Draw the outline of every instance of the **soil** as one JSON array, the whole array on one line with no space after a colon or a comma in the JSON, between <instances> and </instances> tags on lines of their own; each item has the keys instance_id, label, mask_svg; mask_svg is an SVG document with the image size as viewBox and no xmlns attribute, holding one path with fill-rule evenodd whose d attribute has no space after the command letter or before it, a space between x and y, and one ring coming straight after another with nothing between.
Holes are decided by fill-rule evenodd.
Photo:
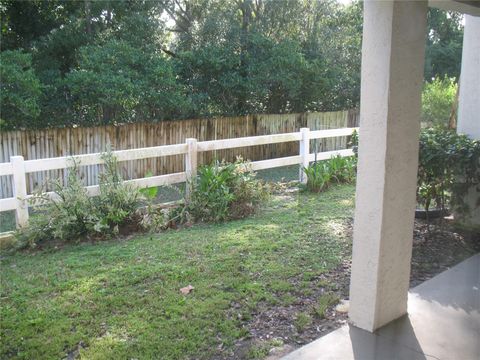
<instances>
[{"instance_id":1,"label":"soil","mask_svg":"<svg viewBox=\"0 0 480 360\"><path fill-rule=\"evenodd\" d=\"M332 291L331 287L325 290L325 283L335 284L334 291L340 299L348 300L348 293L350 277L351 254L346 254L346 259L338 268L311 281L311 292L308 296L303 293L291 294L298 300L287 306L273 306L269 304L260 305L256 310L251 319L245 322L244 326L249 332L250 336L237 342L234 352L230 358L237 359L244 359L249 357L252 347L264 349L268 360L278 359L299 347L333 331L347 322L347 314L336 311L335 305L329 307L323 319L311 314L311 323L302 329L298 329L295 325L297 317L299 313L313 314L313 308L320 296L326 291ZM429 226L423 219L416 219L414 228L413 241L412 264L410 286L414 287L457 264L480 251L480 233L457 230L449 219L443 219L431 220ZM344 225L351 238L353 219ZM301 279L290 279L295 286Z\"/></svg>"}]
</instances>

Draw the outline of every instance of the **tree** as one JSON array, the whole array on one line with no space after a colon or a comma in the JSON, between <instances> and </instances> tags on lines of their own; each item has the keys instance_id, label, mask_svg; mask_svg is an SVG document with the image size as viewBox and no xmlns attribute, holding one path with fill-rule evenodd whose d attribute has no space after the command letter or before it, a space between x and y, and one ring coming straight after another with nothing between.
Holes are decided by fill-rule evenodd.
<instances>
[{"instance_id":1,"label":"tree","mask_svg":"<svg viewBox=\"0 0 480 360\"><path fill-rule=\"evenodd\" d=\"M25 70L24 76L38 79L33 82L35 91L26 91L24 97L35 100L24 105L22 110L35 107L35 111L23 111L21 121L8 111L3 111L4 121L14 127L26 124L41 127L98 124L220 115L236 115L267 112L274 113L312 111L332 111L359 106L362 27L362 3L357 0L345 6L334 0L117 0L92 1L46 0L19 1L13 0L0 0L2 32L1 52L18 51L29 56L31 65L25 68L19 58L17 66ZM462 42L461 15L430 8L428 15L429 33L427 41L425 78L429 80L435 77L458 77Z\"/></svg>"},{"instance_id":2,"label":"tree","mask_svg":"<svg viewBox=\"0 0 480 360\"><path fill-rule=\"evenodd\" d=\"M346 89L352 86L359 87L359 75L354 74L360 67L361 25L361 7L357 4L345 8L332 1L305 2L296 0L272 1L233 0L202 2L186 1L182 4L175 0L169 11L176 23L174 31L181 34L178 42L173 42L175 51L177 67L182 81L187 84L195 96L193 101L202 114L242 114L256 112L278 112L339 109L346 105L355 106L359 99L359 91ZM331 37L346 43L343 48L330 41ZM194 6L200 3L204 4L203 12L194 10ZM332 97L335 87L343 92L337 97Z\"/></svg>"},{"instance_id":3,"label":"tree","mask_svg":"<svg viewBox=\"0 0 480 360\"><path fill-rule=\"evenodd\" d=\"M127 42L120 40L110 40L103 44L86 46L80 49L79 66L67 74L65 82L70 94L75 116L74 121L78 124L105 124L117 122L126 122L150 120L157 120L179 117L188 107L185 95L182 91L182 86L177 84L171 64L162 56L156 53L153 49L146 47L142 49L136 48Z\"/></svg>"},{"instance_id":4,"label":"tree","mask_svg":"<svg viewBox=\"0 0 480 360\"><path fill-rule=\"evenodd\" d=\"M437 77L430 82L425 82L422 94L422 121L426 122L430 124L446 126L449 122L457 91L457 85L454 78L450 78L446 77L442 78Z\"/></svg>"},{"instance_id":5,"label":"tree","mask_svg":"<svg viewBox=\"0 0 480 360\"><path fill-rule=\"evenodd\" d=\"M23 128L28 126L37 119L40 112L39 103L39 98L41 94L41 85L31 66L31 55L18 50L13 51L4 51L0 53L0 129L6 129Z\"/></svg>"},{"instance_id":6,"label":"tree","mask_svg":"<svg viewBox=\"0 0 480 360\"><path fill-rule=\"evenodd\" d=\"M445 76L458 79L459 78L461 62L463 39L463 27L462 23L463 15L452 11L444 11L430 7L427 18L428 22L428 32L426 48L425 69L425 80L430 81L437 77L444 78Z\"/></svg>"}]
</instances>

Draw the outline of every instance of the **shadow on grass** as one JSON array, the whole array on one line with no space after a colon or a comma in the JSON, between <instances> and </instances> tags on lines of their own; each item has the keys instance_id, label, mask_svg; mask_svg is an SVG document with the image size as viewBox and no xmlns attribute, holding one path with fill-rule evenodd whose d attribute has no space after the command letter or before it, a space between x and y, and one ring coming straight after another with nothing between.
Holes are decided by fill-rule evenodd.
<instances>
[{"instance_id":1,"label":"shadow on grass","mask_svg":"<svg viewBox=\"0 0 480 360\"><path fill-rule=\"evenodd\" d=\"M171 230L157 234L141 234L130 240L110 241L94 244L69 245L57 250L16 253L2 258L0 348L3 357L27 357L59 358L76 351L83 357L150 357L175 358L182 356L197 356L203 358L230 357L234 342L247 335L240 319L231 315L232 303L241 304L240 312L247 312L255 307L258 302L268 300L272 295L271 284L285 284L291 277L298 276L307 268L312 274L327 271L340 263L347 243L345 234L341 233L341 224L352 216L353 204L347 200L353 198L353 186L338 186L321 195L297 194L286 197L273 197L267 206L254 216L246 219L217 224L201 224L175 231ZM195 289L188 295L181 294L179 289L191 284Z\"/></svg>"}]
</instances>

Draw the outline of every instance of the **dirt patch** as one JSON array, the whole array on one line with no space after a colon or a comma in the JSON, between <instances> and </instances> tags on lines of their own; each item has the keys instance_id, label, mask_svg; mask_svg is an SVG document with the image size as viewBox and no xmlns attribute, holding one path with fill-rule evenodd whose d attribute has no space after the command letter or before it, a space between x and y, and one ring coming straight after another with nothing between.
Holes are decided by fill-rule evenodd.
<instances>
[{"instance_id":1,"label":"dirt patch","mask_svg":"<svg viewBox=\"0 0 480 360\"><path fill-rule=\"evenodd\" d=\"M238 341L235 345L232 359L258 358L277 359L299 347L333 331L347 322L348 315L335 310L335 304L329 305L322 316L318 316L315 311L319 299L327 293L333 293L340 299L348 299L348 295L350 276L350 248L345 261L334 270L310 280L309 292L292 292L293 302L288 305L282 305L260 304L254 312L249 320L244 322L244 327L249 331L249 337ZM480 234L457 230L449 220L441 219L427 225L425 220L416 220L413 237L412 269L411 274L410 286L414 287L423 282L448 269L480 251ZM352 236L352 220L345 226L350 240ZM301 279L291 279L290 281L296 289ZM299 323L299 316L303 317L303 324Z\"/></svg>"},{"instance_id":2,"label":"dirt patch","mask_svg":"<svg viewBox=\"0 0 480 360\"><path fill-rule=\"evenodd\" d=\"M440 219L435 221L431 221L429 226L424 220L416 220L415 224L413 240L412 267L411 273L410 286L414 287L425 281L446 270L480 251L480 232L473 232L456 229L450 220Z\"/></svg>"}]
</instances>

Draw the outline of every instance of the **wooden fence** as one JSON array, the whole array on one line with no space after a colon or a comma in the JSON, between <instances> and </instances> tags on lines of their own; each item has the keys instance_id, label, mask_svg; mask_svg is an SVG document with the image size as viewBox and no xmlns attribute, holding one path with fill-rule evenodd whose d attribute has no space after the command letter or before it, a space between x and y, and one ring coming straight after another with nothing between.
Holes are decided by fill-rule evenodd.
<instances>
[{"instance_id":1,"label":"wooden fence","mask_svg":"<svg viewBox=\"0 0 480 360\"><path fill-rule=\"evenodd\" d=\"M311 161L327 159L334 155L347 156L353 155L352 149L343 149L310 153L311 139L330 140L351 135L356 128L346 128L312 131L308 128L301 128L299 132L294 132L279 134L204 141L199 141L195 138L188 138L182 143L177 144L115 151L114 154L119 162L123 162L172 156L181 156L185 167L174 173L133 179L126 181L140 187L152 187L189 181L196 176L199 155L213 151L221 151L229 149L235 151L242 148L277 144L296 143L296 155L279 157L266 160L252 161L252 170L260 170L298 164L306 168ZM29 200L33 196L28 193L26 181L28 174L46 171L64 170L69 166L72 160L70 156L31 160L25 160L23 156L12 156L9 162L0 163L0 176L10 176L13 186L14 194L10 197L0 199L0 211L14 210L16 214L16 220L17 226L23 226L28 223L29 213ZM102 165L103 161L101 153L82 154L74 158L76 162L85 166ZM91 185L86 187L90 196L98 195L99 185ZM306 182L306 177L302 169L299 173L299 181ZM51 196L55 196L55 193L46 193Z\"/></svg>"},{"instance_id":2,"label":"wooden fence","mask_svg":"<svg viewBox=\"0 0 480 360\"><path fill-rule=\"evenodd\" d=\"M186 138L196 138L200 141L209 141L213 140L294 132L304 127L316 130L359 126L358 112L354 110L349 111L271 115L252 115L237 117L224 117L208 119L165 121L154 123L138 123L116 126L112 125L86 128L60 128L40 130L1 132L0 137L0 163L10 161L11 156L23 156L25 160L30 160L104 152L109 144L113 150L123 150L184 143ZM286 142L238 149L234 151L229 149L219 149L200 153L198 161L202 164L210 163L214 159L233 160L236 155L240 155L245 159L255 161L298 154L298 142ZM168 156L128 161L121 163L121 172L125 179L143 178L148 173L159 175L180 172L184 170L184 156L176 154ZM26 179L27 193L32 193L35 189L46 184L48 179L64 178L66 172L62 169L29 173ZM97 185L102 165L97 164L79 167L85 186ZM346 138L323 138L318 145L318 150L325 151L345 148ZM13 193L11 176L0 176L0 198L11 197Z\"/></svg>"}]
</instances>

